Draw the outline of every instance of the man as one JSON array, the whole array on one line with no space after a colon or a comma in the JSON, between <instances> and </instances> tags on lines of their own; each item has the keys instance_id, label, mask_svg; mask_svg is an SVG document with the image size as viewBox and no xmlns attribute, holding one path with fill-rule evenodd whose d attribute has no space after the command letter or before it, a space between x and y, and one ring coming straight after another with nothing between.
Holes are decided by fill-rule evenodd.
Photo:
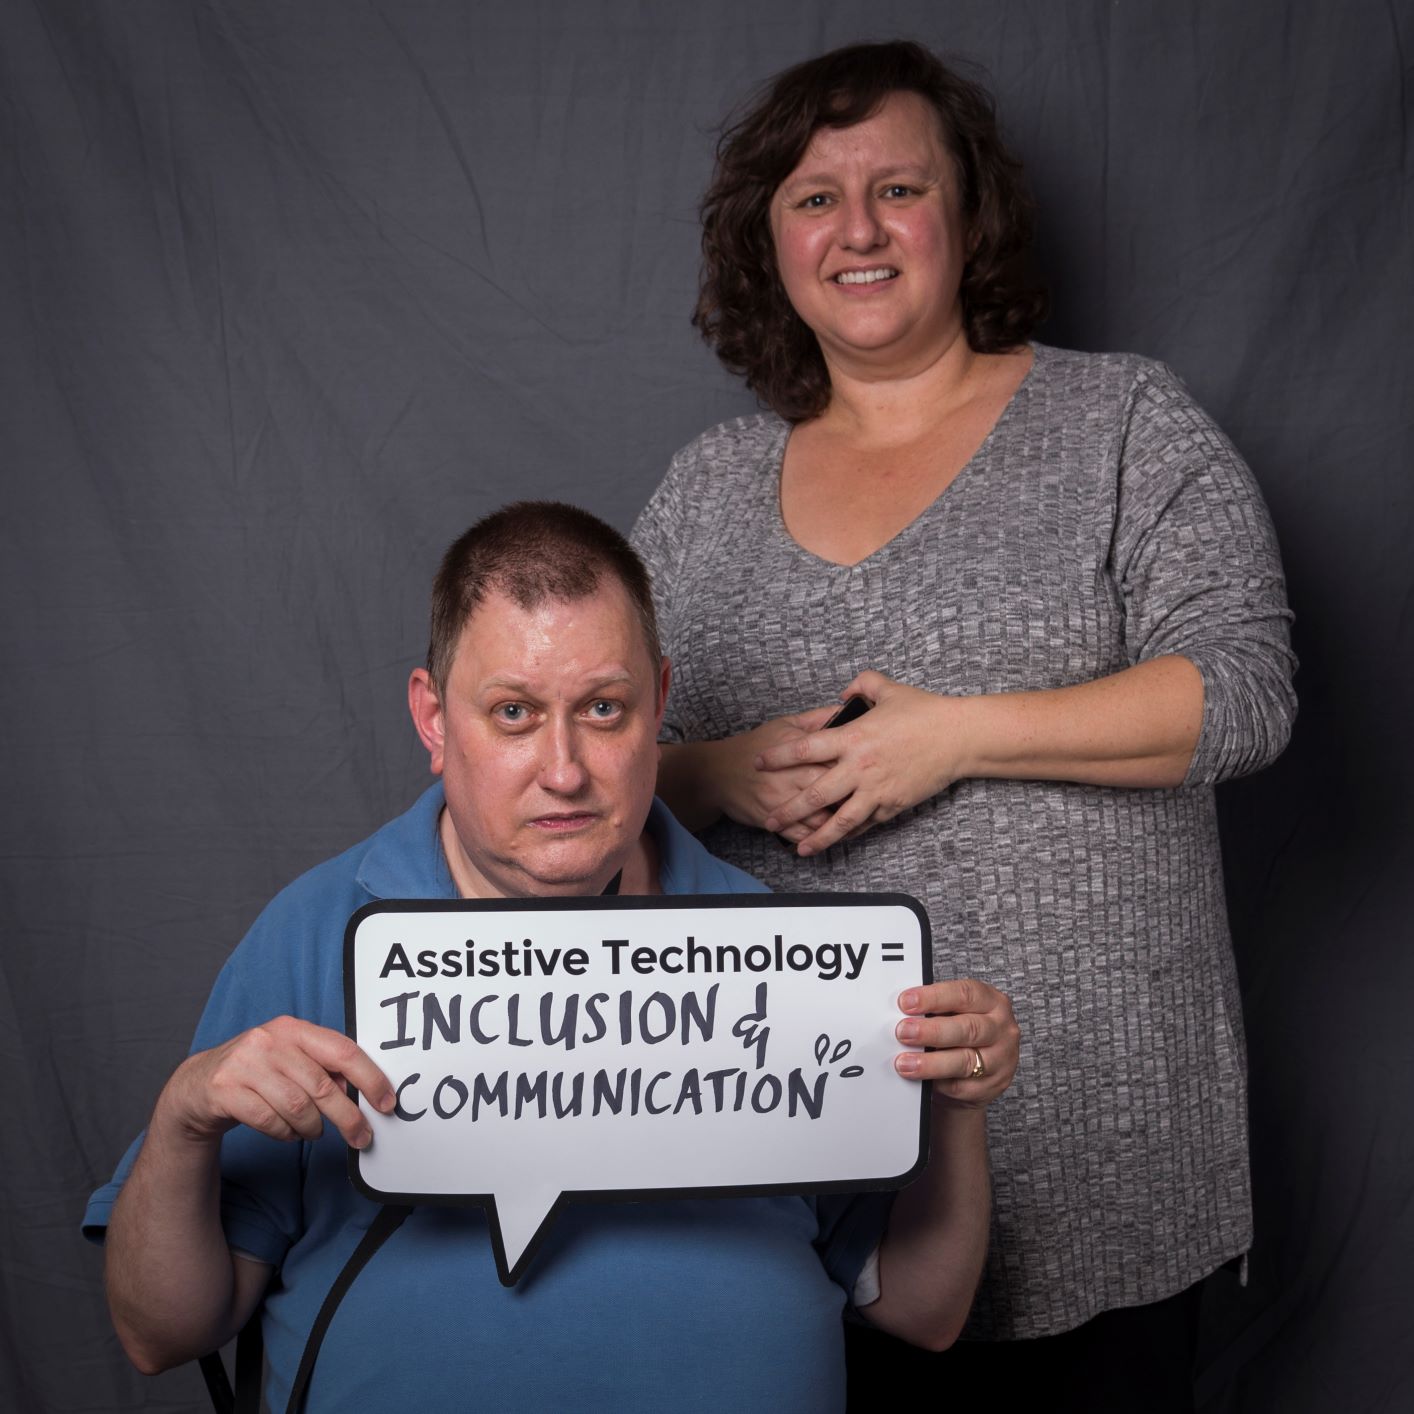
<instances>
[{"instance_id":1,"label":"man","mask_svg":"<svg viewBox=\"0 0 1414 1414\"><path fill-rule=\"evenodd\" d=\"M549 897L603 893L760 892L757 882L708 855L653 798L658 732L671 672L660 652L646 572L623 538L593 517L564 505L520 503L479 522L448 550L434 586L429 664L410 676L409 709L440 783L372 838L304 876L275 899L221 972L189 1056L160 1093L146 1136L89 1206L86 1230L107 1237L107 1289L121 1343L139 1368L153 1373L219 1347L263 1304L271 1408L283 1409L317 1311L378 1211L347 1182L344 1144L367 1145L370 1127L343 1091L347 1080L384 1113L395 1104L386 1076L342 1031L342 932L353 911L376 898ZM1006 1086L1015 1067L1017 1034L1007 998L978 982L921 987L900 1030L935 1054L907 1053L916 1078L967 1077L985 1057L986 1076L953 1079L935 1090L933 1159L924 1177L898 1197L883 1240L879 1203L795 1196L573 1207L560 1216L530 1274L514 1291L499 1286L481 1211L418 1208L349 1288L326 1334L308 1392L309 1410L614 1409L828 1410L843 1404L841 1311L851 1290L873 1323L936 1348L956 1336L980 1271L987 1231L984 1103Z\"/></svg>"}]
</instances>

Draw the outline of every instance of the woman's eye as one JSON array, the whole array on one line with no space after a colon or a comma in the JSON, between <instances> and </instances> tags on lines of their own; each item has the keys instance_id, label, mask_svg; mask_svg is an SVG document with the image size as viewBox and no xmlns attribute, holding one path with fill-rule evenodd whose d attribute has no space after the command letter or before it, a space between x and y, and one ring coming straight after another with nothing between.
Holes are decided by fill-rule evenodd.
<instances>
[{"instance_id":1,"label":"woman's eye","mask_svg":"<svg viewBox=\"0 0 1414 1414\"><path fill-rule=\"evenodd\" d=\"M906 197L914 194L914 189L904 184L892 184L884 189L883 195L890 198Z\"/></svg>"},{"instance_id":2,"label":"woman's eye","mask_svg":"<svg viewBox=\"0 0 1414 1414\"><path fill-rule=\"evenodd\" d=\"M799 204L806 209L820 209L828 205L830 199L828 195L823 193L815 193L804 198Z\"/></svg>"}]
</instances>

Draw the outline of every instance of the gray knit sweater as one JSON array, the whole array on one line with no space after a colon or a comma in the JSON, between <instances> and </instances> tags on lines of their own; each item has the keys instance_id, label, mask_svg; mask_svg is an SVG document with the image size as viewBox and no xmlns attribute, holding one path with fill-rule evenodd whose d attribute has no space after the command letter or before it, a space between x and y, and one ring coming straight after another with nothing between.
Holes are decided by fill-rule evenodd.
<instances>
[{"instance_id":1,"label":"gray knit sweater","mask_svg":"<svg viewBox=\"0 0 1414 1414\"><path fill-rule=\"evenodd\" d=\"M779 512L778 475L789 426L768 414L719 425L680 452L635 528L634 540L650 566L674 676L664 739L701 740L735 734L781 714L830 701L865 667L937 693L980 694L1079 684L1161 654L1184 654L1200 668L1205 695L1202 731L1185 786L1171 790L1121 790L1062 783L967 780L854 841L804 861L771 836L723 821L702 834L712 851L781 890L905 890L924 900L932 919L937 977L978 976L1009 992L1024 1034L1018 1079L990 1111L995 1216L986 1276L966 1334L980 1338L1032 1337L1071 1328L1105 1308L1163 1299L1248 1248L1251 1235L1242 1021L1224 902L1212 784L1263 766L1283 748L1295 709L1284 584L1270 520L1248 468L1167 367L1129 355L1086 355L1037 346L1034 366L982 447L942 496L894 539L856 567L838 567L803 550L787 534Z\"/></svg>"}]
</instances>

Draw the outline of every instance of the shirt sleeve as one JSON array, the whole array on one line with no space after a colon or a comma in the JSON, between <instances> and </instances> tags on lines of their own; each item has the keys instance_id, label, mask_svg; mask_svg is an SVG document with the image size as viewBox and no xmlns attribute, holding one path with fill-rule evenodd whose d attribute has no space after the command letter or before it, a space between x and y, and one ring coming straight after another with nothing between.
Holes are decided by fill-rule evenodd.
<instances>
[{"instance_id":1,"label":"shirt sleeve","mask_svg":"<svg viewBox=\"0 0 1414 1414\"><path fill-rule=\"evenodd\" d=\"M882 1240L895 1195L892 1191L850 1194L821 1193L813 1197L818 1223L818 1235L814 1244L829 1275L848 1293L855 1304L867 1304L878 1298L877 1267L872 1285L867 1270Z\"/></svg>"},{"instance_id":2,"label":"shirt sleeve","mask_svg":"<svg viewBox=\"0 0 1414 1414\"><path fill-rule=\"evenodd\" d=\"M278 1265L303 1228L301 1169L306 1144L280 1142L240 1124L223 1136L220 1155L222 1224L230 1247L260 1261ZM270 932L266 912L220 973L199 1023L191 1049L191 1054L220 1044L252 1026L295 1008L281 1003L280 980L284 970L263 957ZM143 1141L141 1134L126 1151L112 1179L92 1194L80 1228L87 1239L100 1244L104 1240L113 1205L136 1160ZM258 978L254 988L245 982L248 974Z\"/></svg>"},{"instance_id":3,"label":"shirt sleeve","mask_svg":"<svg viewBox=\"0 0 1414 1414\"><path fill-rule=\"evenodd\" d=\"M881 1297L881 1288L879 1276L879 1262L880 1246L876 1245L871 1251L854 1284L852 1295L852 1303L856 1309L861 1309L876 1302Z\"/></svg>"},{"instance_id":4,"label":"shirt sleeve","mask_svg":"<svg viewBox=\"0 0 1414 1414\"><path fill-rule=\"evenodd\" d=\"M1291 682L1297 665L1290 646L1290 614L1275 533L1256 481L1236 450L1168 368L1147 363L1136 377L1121 445L1116 523L1110 563L1125 604L1127 646L1132 663L1174 653L1192 660L1203 679L1204 701L1200 734L1184 785L1204 785L1256 771L1276 758L1288 740L1297 705Z\"/></svg>"}]
</instances>

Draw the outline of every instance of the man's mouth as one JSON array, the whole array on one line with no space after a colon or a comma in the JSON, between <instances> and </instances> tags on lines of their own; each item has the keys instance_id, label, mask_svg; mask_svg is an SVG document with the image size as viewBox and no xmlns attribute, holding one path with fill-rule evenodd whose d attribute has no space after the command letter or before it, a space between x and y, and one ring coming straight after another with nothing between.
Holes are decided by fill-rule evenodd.
<instances>
[{"instance_id":1,"label":"man's mouth","mask_svg":"<svg viewBox=\"0 0 1414 1414\"><path fill-rule=\"evenodd\" d=\"M842 271L831 278L835 283L843 285L868 285L896 278L899 272L894 267L883 266L862 270L852 270Z\"/></svg>"},{"instance_id":2,"label":"man's mouth","mask_svg":"<svg viewBox=\"0 0 1414 1414\"><path fill-rule=\"evenodd\" d=\"M549 832L569 832L586 827L594 822L598 817L591 812L578 811L548 814L533 818L530 822L531 826Z\"/></svg>"}]
</instances>

